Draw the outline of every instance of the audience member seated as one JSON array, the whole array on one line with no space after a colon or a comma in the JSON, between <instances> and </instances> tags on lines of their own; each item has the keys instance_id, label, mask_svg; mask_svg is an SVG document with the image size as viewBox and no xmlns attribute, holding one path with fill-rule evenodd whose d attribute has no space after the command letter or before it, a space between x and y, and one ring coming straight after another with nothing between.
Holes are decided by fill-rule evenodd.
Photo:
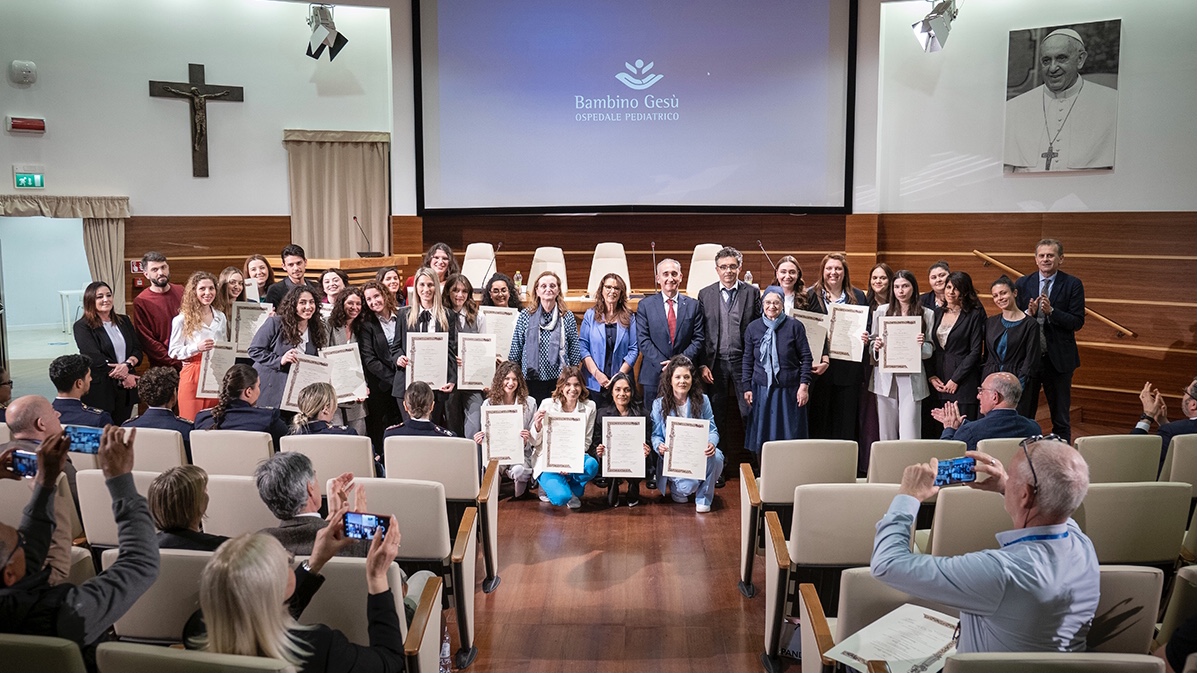
<instances>
[{"instance_id":1,"label":"audience member seated","mask_svg":"<svg viewBox=\"0 0 1197 673\"><path fill-rule=\"evenodd\" d=\"M315 471L309 458L300 452L283 452L275 455L258 465L254 475L260 497L270 510L280 521L280 526L260 531L276 537L287 550L296 555L310 555L318 532L328 526L329 522L320 516L321 494ZM337 512L348 499L348 489L354 475L346 472L335 479L333 490L329 494L328 512ZM350 556L365 556L367 544L363 543L349 547L343 555ZM362 507L362 496L359 492L357 506Z\"/></svg>"},{"instance_id":2,"label":"audience member seated","mask_svg":"<svg viewBox=\"0 0 1197 673\"><path fill-rule=\"evenodd\" d=\"M62 431L59 414L44 397L36 395L18 397L9 406L7 417L11 440L0 446L0 456L9 457L12 451L19 450L35 453L44 441ZM69 511L56 512L56 524L53 543L46 562L54 569L50 583L58 583L66 578L70 564L71 528ZM78 500L76 484L76 470L69 458L63 470L66 474L72 500L78 512Z\"/></svg>"},{"instance_id":3,"label":"audience member seated","mask_svg":"<svg viewBox=\"0 0 1197 673\"><path fill-rule=\"evenodd\" d=\"M667 418L671 416L708 420L707 470L703 480L668 477L661 476L657 483L663 496L668 490L672 500L677 503L685 503L693 494L698 514L710 512L713 501L716 478L721 474L725 460L723 454L717 447L720 437L714 422L713 413L708 397L702 391L700 382L696 380L694 364L687 356L679 355L669 361L661 377L657 396L651 409L652 445L661 456L663 470L665 462Z\"/></svg>"},{"instance_id":4,"label":"audience member seated","mask_svg":"<svg viewBox=\"0 0 1197 673\"><path fill-rule=\"evenodd\" d=\"M581 509L580 497L584 494L586 484L598 474L599 468L597 460L589 454L584 456L583 471L579 473L554 472L544 471L547 455L545 418L548 413L580 413L584 415L582 441L588 446L583 446L583 450L587 449L592 438L596 411L595 403L589 399L583 381L580 366L566 366L561 369L555 388L550 396L541 402L534 416L530 432L534 450L534 478L538 479L542 492L540 500L558 506L567 506L571 509Z\"/></svg>"},{"instance_id":5,"label":"audience member seated","mask_svg":"<svg viewBox=\"0 0 1197 673\"><path fill-rule=\"evenodd\" d=\"M1180 623L1174 630L1169 640L1155 650L1154 655L1165 660L1165 670L1169 673L1177 673L1186 670L1185 666L1187 658L1197 651L1197 614Z\"/></svg>"},{"instance_id":6,"label":"audience member seated","mask_svg":"<svg viewBox=\"0 0 1197 673\"><path fill-rule=\"evenodd\" d=\"M299 410L292 419L290 433L295 435L312 434L358 435L355 430L343 425L332 425L331 422L338 408L336 392L331 384L323 382L308 384L301 392L298 402Z\"/></svg>"},{"instance_id":7,"label":"audience member seated","mask_svg":"<svg viewBox=\"0 0 1197 673\"><path fill-rule=\"evenodd\" d=\"M940 439L964 441L968 450L976 450L978 442L985 439L1027 437L1041 433L1041 429L1036 421L1018 414L1017 408L1023 390L1016 375L1008 372L996 372L985 378L977 392L982 418L972 422L963 417L956 402L947 402L942 409L932 409L932 416L945 426Z\"/></svg>"},{"instance_id":8,"label":"audience member seated","mask_svg":"<svg viewBox=\"0 0 1197 673\"><path fill-rule=\"evenodd\" d=\"M87 426L102 428L113 423L113 419L108 412L83 404L81 400L89 392L91 385L91 360L84 355L73 354L58 357L52 361L49 370L49 376L57 391L57 396L53 402L53 408L59 413L62 424Z\"/></svg>"},{"instance_id":9,"label":"audience member seated","mask_svg":"<svg viewBox=\"0 0 1197 673\"><path fill-rule=\"evenodd\" d=\"M1014 457L1007 473L1001 463L986 453L971 451L966 454L976 459L976 472L990 477L969 486L1004 494L1005 506L1015 528L996 535L1001 547L948 558L915 553L911 549L912 527L921 502L935 495L936 460L906 467L899 493L878 525L871 564L872 574L888 586L921 598L937 601L960 610L959 652L1082 651L1099 601L1100 575L1098 562L1092 543L1070 517L1083 500L1088 488L1088 465L1068 443L1054 436L1028 438Z\"/></svg>"},{"instance_id":10,"label":"audience member seated","mask_svg":"<svg viewBox=\"0 0 1197 673\"><path fill-rule=\"evenodd\" d=\"M281 417L278 409L255 407L261 394L258 373L249 365L235 364L226 373L222 381L219 403L213 408L202 410L196 417L195 430L239 430L269 432L272 437L276 450L281 437L288 434L288 427Z\"/></svg>"},{"instance_id":11,"label":"audience member seated","mask_svg":"<svg viewBox=\"0 0 1197 673\"><path fill-rule=\"evenodd\" d=\"M38 469L32 498L25 509L19 530L0 523L0 559L4 559L0 572L0 633L53 636L74 641L84 650L84 657L94 671L94 647L115 623L154 582L158 574L159 555L154 542L154 532L145 499L137 493L131 473L134 462L135 429L126 437L118 427L110 426L103 431L98 458L111 497L120 540L119 558L106 571L78 586L65 583L54 585L49 584L50 569L42 569L55 525L53 496L57 478L66 463L69 441L61 431L47 438L38 449Z\"/></svg>"},{"instance_id":12,"label":"audience member seated","mask_svg":"<svg viewBox=\"0 0 1197 673\"><path fill-rule=\"evenodd\" d=\"M415 381L407 388L403 401L403 406L409 417L409 421L388 427L384 434L384 438L395 436L418 436L451 437L455 436L452 432L434 423L430 419L435 403L435 393L428 384L420 381Z\"/></svg>"},{"instance_id":13,"label":"audience member seated","mask_svg":"<svg viewBox=\"0 0 1197 673\"><path fill-rule=\"evenodd\" d=\"M209 501L207 490L208 474L199 466L185 465L170 468L158 475L150 484L147 495L150 513L158 530L157 542L160 549L185 549L203 551L213 551L229 538L224 536L214 535L203 532L202 525Z\"/></svg>"},{"instance_id":14,"label":"audience member seated","mask_svg":"<svg viewBox=\"0 0 1197 673\"><path fill-rule=\"evenodd\" d=\"M1194 379L1185 389L1182 396L1181 409L1184 418L1169 423L1166 404L1161 393L1147 382L1139 395L1143 406L1143 412L1136 426L1132 429L1131 434L1149 434L1152 422L1158 424L1158 433L1162 440L1161 455L1161 469L1173 436L1197 433L1197 379Z\"/></svg>"},{"instance_id":15,"label":"audience member seated","mask_svg":"<svg viewBox=\"0 0 1197 673\"><path fill-rule=\"evenodd\" d=\"M181 434L188 461L191 462L190 433L193 428L193 423L175 414L173 408L177 402L177 394L179 383L179 372L170 367L154 367L145 372L138 380L138 394L141 402L147 406L147 410L138 416L123 423L121 427L141 427L155 429L175 430Z\"/></svg>"}]
</instances>

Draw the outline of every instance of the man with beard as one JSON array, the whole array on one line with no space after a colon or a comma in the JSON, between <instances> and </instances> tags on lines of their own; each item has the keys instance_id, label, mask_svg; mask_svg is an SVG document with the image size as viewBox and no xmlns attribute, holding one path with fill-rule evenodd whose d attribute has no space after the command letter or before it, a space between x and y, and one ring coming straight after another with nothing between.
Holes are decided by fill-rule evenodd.
<instances>
[{"instance_id":1,"label":"man with beard","mask_svg":"<svg viewBox=\"0 0 1197 673\"><path fill-rule=\"evenodd\" d=\"M178 315L183 296L183 287L170 283L170 269L166 257L159 252L149 251L143 257L144 274L151 284L134 298L134 320L144 353L148 356L150 367L167 366L181 371L182 363L167 354L173 318Z\"/></svg>"}]
</instances>

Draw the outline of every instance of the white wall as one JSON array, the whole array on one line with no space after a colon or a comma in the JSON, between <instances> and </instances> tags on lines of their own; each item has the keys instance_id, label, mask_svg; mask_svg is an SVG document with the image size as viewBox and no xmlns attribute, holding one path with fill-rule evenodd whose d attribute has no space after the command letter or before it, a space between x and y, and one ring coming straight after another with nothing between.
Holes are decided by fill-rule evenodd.
<instances>
[{"instance_id":1,"label":"white wall","mask_svg":"<svg viewBox=\"0 0 1197 673\"><path fill-rule=\"evenodd\" d=\"M3 266L3 276L5 315L9 329L35 325L57 325L63 318L58 290L83 290L91 281L84 250L81 219L55 219L36 217L0 217L0 260ZM78 297L71 297L68 323L74 322L74 308L80 301Z\"/></svg>"},{"instance_id":2,"label":"white wall","mask_svg":"<svg viewBox=\"0 0 1197 673\"><path fill-rule=\"evenodd\" d=\"M876 169L858 162L871 151L867 120L858 120L856 187L858 212L868 212L873 204L879 212L957 212L1197 210L1197 191L1193 187L1197 171L1197 41L1192 36L1197 23L1197 1L1165 0L1149 3L1133 0L1004 0L1000 2L963 2L945 50L931 55L920 52L910 27L929 10L927 1L880 2L880 72L877 98ZM1056 175L1009 175L1002 172L1003 129L1008 32L1014 29L1112 19L1122 18L1116 168L1111 172ZM875 176L877 200L870 201ZM857 104L868 113L870 106L867 100ZM861 13L863 21L873 11L865 7Z\"/></svg>"},{"instance_id":3,"label":"white wall","mask_svg":"<svg viewBox=\"0 0 1197 673\"><path fill-rule=\"evenodd\" d=\"M43 136L0 134L0 191L13 192L10 163L44 164L47 172L47 195L129 195L135 215L276 215L289 213L286 154L282 141L283 128L392 131L392 10L338 5L334 20L350 41L335 61L309 59L304 52L310 32L306 25L307 4L261 0L42 0L5 4L5 37L0 43L0 62L5 70L13 59L33 60L38 66L38 82L30 86L14 85L6 76L0 87L0 114L46 117L48 132ZM205 64L207 83L243 86L245 103L209 102L208 111L210 178L191 177L189 107L185 101L148 97L148 80L187 81L188 63ZM410 129L400 131L394 153L410 152ZM407 8L402 7L400 24L411 24ZM396 51L410 53L410 37Z\"/></svg>"}]
</instances>

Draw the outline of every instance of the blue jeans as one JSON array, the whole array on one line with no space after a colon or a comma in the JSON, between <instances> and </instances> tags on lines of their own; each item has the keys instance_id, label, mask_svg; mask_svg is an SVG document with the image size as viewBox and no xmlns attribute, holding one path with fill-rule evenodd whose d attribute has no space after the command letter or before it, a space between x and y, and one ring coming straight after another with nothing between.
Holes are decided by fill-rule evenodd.
<instances>
[{"instance_id":1,"label":"blue jeans","mask_svg":"<svg viewBox=\"0 0 1197 673\"><path fill-rule=\"evenodd\" d=\"M572 497L581 497L587 483L597 475L599 470L599 465L596 459L588 455L585 458L584 472L564 475L554 472L543 472L539 478L540 487L544 495L548 497L551 504L558 506L565 506Z\"/></svg>"},{"instance_id":2,"label":"blue jeans","mask_svg":"<svg viewBox=\"0 0 1197 673\"><path fill-rule=\"evenodd\" d=\"M666 495L666 486L676 496L688 498L691 494L695 496L696 504L710 506L713 500L716 480L722 472L725 460L723 453L716 447L715 454L707 459L705 480L670 478L658 478L658 486L662 495Z\"/></svg>"}]
</instances>

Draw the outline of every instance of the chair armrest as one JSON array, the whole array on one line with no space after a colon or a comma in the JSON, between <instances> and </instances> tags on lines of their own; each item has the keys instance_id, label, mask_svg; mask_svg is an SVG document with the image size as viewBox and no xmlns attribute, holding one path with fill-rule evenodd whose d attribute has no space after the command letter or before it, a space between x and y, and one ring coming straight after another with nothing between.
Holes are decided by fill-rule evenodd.
<instances>
[{"instance_id":1,"label":"chair armrest","mask_svg":"<svg viewBox=\"0 0 1197 673\"><path fill-rule=\"evenodd\" d=\"M467 507L465 511L455 539L455 543L451 553L451 560L454 564L463 562L470 539L476 525L477 513L478 511L476 507Z\"/></svg>"},{"instance_id":2,"label":"chair armrest","mask_svg":"<svg viewBox=\"0 0 1197 673\"><path fill-rule=\"evenodd\" d=\"M760 507L761 501L758 484L751 467L748 463L741 463L741 480L745 487L748 495L750 505L753 507Z\"/></svg>"},{"instance_id":3,"label":"chair armrest","mask_svg":"<svg viewBox=\"0 0 1197 673\"><path fill-rule=\"evenodd\" d=\"M488 464L484 472L477 500L480 503L488 499L489 495L498 476L499 467L498 463L498 459L491 459Z\"/></svg>"},{"instance_id":4,"label":"chair armrest","mask_svg":"<svg viewBox=\"0 0 1197 673\"><path fill-rule=\"evenodd\" d=\"M791 562L788 552L788 547L780 523L778 515L775 511L769 511L765 513L765 518L768 535L771 535L773 547L775 551L775 559L779 569L785 571L790 568Z\"/></svg>"},{"instance_id":5,"label":"chair armrest","mask_svg":"<svg viewBox=\"0 0 1197 673\"><path fill-rule=\"evenodd\" d=\"M1184 563L1192 565L1192 564L1197 563L1197 556L1191 551L1183 547L1180 550L1180 558Z\"/></svg>"},{"instance_id":6,"label":"chair armrest","mask_svg":"<svg viewBox=\"0 0 1197 673\"><path fill-rule=\"evenodd\" d=\"M422 644L423 637L428 628L428 624L437 599L442 582L441 577L433 577L426 582L408 631L408 636L404 644L406 656L415 656L419 654Z\"/></svg>"},{"instance_id":7,"label":"chair armrest","mask_svg":"<svg viewBox=\"0 0 1197 673\"><path fill-rule=\"evenodd\" d=\"M801 600L817 643L820 657L824 665L832 667L836 662L823 656L826 652L832 648L835 644L824 613L817 590L813 584L804 583L799 585L799 600Z\"/></svg>"}]
</instances>

